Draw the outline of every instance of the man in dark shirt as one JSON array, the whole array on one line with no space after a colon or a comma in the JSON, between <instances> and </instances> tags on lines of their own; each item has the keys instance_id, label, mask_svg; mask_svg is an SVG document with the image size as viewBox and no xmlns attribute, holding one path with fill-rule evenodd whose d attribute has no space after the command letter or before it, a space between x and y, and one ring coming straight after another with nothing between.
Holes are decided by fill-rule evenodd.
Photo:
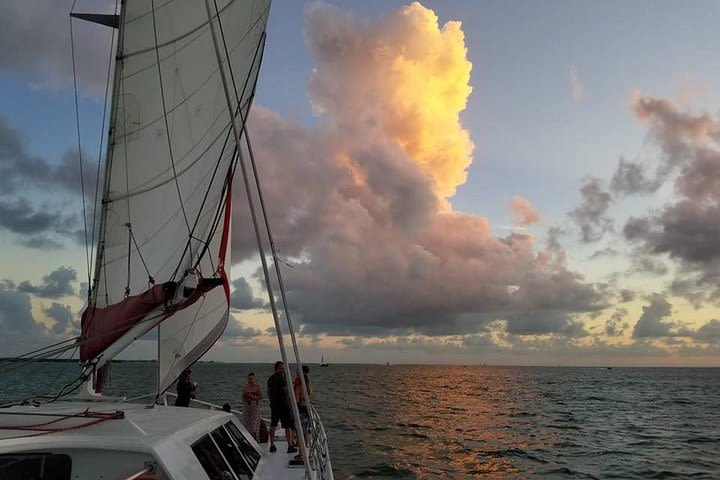
<instances>
[{"instance_id":1,"label":"man in dark shirt","mask_svg":"<svg viewBox=\"0 0 720 480\"><path fill-rule=\"evenodd\" d=\"M175 406L189 407L191 398L195 398L196 386L192 379L191 370L188 368L182 372L177 382L177 397L175 402Z\"/></svg>"},{"instance_id":2,"label":"man in dark shirt","mask_svg":"<svg viewBox=\"0 0 720 480\"><path fill-rule=\"evenodd\" d=\"M267 382L267 390L270 401L271 415L271 424L269 433L270 445L270 452L274 452L278 450L274 444L275 438L275 430L279 421L285 430L288 447L287 453L293 453L298 450L293 446L293 418L290 405L288 398L288 391L284 374L284 365L282 361L275 362L274 372L269 378Z\"/></svg>"}]
</instances>

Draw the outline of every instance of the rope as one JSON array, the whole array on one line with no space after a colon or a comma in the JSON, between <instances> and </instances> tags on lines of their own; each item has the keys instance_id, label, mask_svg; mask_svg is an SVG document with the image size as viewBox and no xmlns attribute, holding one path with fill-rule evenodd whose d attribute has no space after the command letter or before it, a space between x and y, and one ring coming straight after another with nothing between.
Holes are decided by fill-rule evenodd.
<instances>
[{"instance_id":1,"label":"rope","mask_svg":"<svg viewBox=\"0 0 720 480\"><path fill-rule=\"evenodd\" d=\"M44 423L29 425L0 426L0 430L12 430L38 432L27 435L21 435L13 437L5 437L5 439L10 439L27 438L74 430L91 426L111 420L120 419L124 419L124 412L118 411L109 413L101 412L93 412L88 409L81 413L70 415L62 415L55 419ZM52 428L48 428L49 425L53 425L61 421L71 420L77 418L92 418L93 420L80 424L62 427Z\"/></svg>"},{"instance_id":2,"label":"rope","mask_svg":"<svg viewBox=\"0 0 720 480\"><path fill-rule=\"evenodd\" d=\"M221 56L209 1L205 0L205 4L217 60L221 75L227 106L227 110L231 121L244 183L259 252L264 276L281 354L284 364L288 366L284 342L280 326L277 308L272 290L272 285L263 246L256 212L249 181L247 169L240 148L241 138L236 126L230 94ZM298 441L304 460L307 478L311 478L310 466L307 448L304 438L297 402L295 398L290 371L286 367L285 372L286 384L292 403L291 407L293 411L295 427L299 437ZM218 23L221 23L218 15L217 17ZM227 68L232 69L229 63Z\"/></svg>"},{"instance_id":3,"label":"rope","mask_svg":"<svg viewBox=\"0 0 720 480\"><path fill-rule=\"evenodd\" d=\"M115 29L111 29L112 33L111 32L110 52L108 56L108 63L106 77L102 120L100 132L100 139L98 153L98 158L96 170L95 191L93 205L93 210L91 234L91 240L93 241L90 246L90 271L94 267L92 260L95 254L94 250L96 245L94 242L95 238L95 233L98 207L98 197L100 186L100 175L102 160L103 143L105 138L105 126L109 91L110 87L110 76L111 72L113 55L112 55L115 38ZM93 287L92 283L88 283L88 305L91 301L91 292ZM114 14L118 13L118 4L119 0L116 0Z\"/></svg>"},{"instance_id":4,"label":"rope","mask_svg":"<svg viewBox=\"0 0 720 480\"><path fill-rule=\"evenodd\" d=\"M88 284L90 286L91 278L91 274L90 251L88 237L87 217L83 170L81 138L80 131L78 93L75 56L73 27L73 18L70 16L69 23L73 78L76 128L80 174L83 218L84 234L86 261ZM71 14L74 10L77 0L74 0L71 9Z\"/></svg>"},{"instance_id":5,"label":"rope","mask_svg":"<svg viewBox=\"0 0 720 480\"><path fill-rule=\"evenodd\" d=\"M165 97L159 53L156 19L155 11L154 0L151 0L154 39L155 43L155 49L158 72L162 106L167 140L169 152L174 178L174 180L180 204L187 229L189 234L191 234L190 226L183 202L182 196L179 185L170 137L169 123L168 123Z\"/></svg>"},{"instance_id":6,"label":"rope","mask_svg":"<svg viewBox=\"0 0 720 480\"><path fill-rule=\"evenodd\" d=\"M129 230L130 236L134 244L139 257L145 269L148 276L149 283L154 285L155 281L149 270L149 269L139 248L138 244L135 237L130 223L126 224L126 226Z\"/></svg>"}]
</instances>

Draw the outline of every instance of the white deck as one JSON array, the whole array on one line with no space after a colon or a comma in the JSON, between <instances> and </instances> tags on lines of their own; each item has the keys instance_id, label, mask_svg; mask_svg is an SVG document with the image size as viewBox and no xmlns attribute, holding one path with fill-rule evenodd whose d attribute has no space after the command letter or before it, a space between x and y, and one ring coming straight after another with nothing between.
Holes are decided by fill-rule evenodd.
<instances>
[{"instance_id":1,"label":"white deck","mask_svg":"<svg viewBox=\"0 0 720 480\"><path fill-rule=\"evenodd\" d=\"M305 466L290 466L289 462L296 454L288 454L283 430L278 427L276 444L278 451L270 454L269 443L260 446L250 437L233 414L215 410L162 406L148 407L144 405L127 403L111 403L60 402L40 407L25 406L0 409L0 425L5 427L35 425L51 422L50 427L69 427L81 425L94 419L85 417L67 419L62 417L86 411L108 413L123 411L124 419L114 419L77 429L51 433L14 429L0 430L0 454L23 452L69 453L73 459L73 478L95 477L106 471L102 478L124 478L141 469L146 462L155 462L165 474L164 478L176 480L208 478L190 449L190 445L212 430L232 420L262 455L254 479L300 479L305 477Z\"/></svg>"}]
</instances>

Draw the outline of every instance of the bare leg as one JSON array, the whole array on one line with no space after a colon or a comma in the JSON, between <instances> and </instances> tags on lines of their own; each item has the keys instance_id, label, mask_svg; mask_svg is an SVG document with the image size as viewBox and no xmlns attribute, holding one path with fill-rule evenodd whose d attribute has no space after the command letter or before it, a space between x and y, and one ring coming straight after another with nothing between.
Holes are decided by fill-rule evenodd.
<instances>
[{"instance_id":1,"label":"bare leg","mask_svg":"<svg viewBox=\"0 0 720 480\"><path fill-rule=\"evenodd\" d=\"M293 446L294 444L293 429L291 428L286 428L285 430L288 447L289 448Z\"/></svg>"},{"instance_id":2,"label":"bare leg","mask_svg":"<svg viewBox=\"0 0 720 480\"><path fill-rule=\"evenodd\" d=\"M276 427L271 425L270 429L269 430L269 436L270 446L274 446L275 442L275 433Z\"/></svg>"}]
</instances>

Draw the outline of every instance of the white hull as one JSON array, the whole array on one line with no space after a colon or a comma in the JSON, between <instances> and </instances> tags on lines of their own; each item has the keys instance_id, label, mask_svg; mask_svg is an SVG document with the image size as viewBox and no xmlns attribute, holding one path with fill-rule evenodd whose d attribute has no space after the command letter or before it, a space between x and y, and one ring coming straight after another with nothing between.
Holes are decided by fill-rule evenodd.
<instances>
[{"instance_id":1,"label":"white hull","mask_svg":"<svg viewBox=\"0 0 720 480\"><path fill-rule=\"evenodd\" d=\"M158 405L151 406L127 403L59 402L41 407L20 406L0 410L0 425L18 428L0 430L0 458L18 455L20 459L35 458L39 455L45 455L47 460L70 464L71 472L67 479L126 479L144 471L152 478L172 480L220 479L301 479L306 477L305 466L290 466L289 462L295 454L286 454L287 444L281 432L276 440L277 452L269 453L269 444L259 445L249 434L235 415L223 411ZM323 456L315 456L310 472L313 479L322 480L332 479L328 455L325 449L323 465L316 465ZM218 452L224 451L219 446L223 437L233 444L227 458ZM226 471L219 474L208 467L208 462L218 462L215 466ZM204 466L199 458L204 451L206 455ZM236 461L240 458L251 458L244 462ZM208 444L213 451L203 450ZM238 457L234 460L230 455L234 453Z\"/></svg>"}]
</instances>

